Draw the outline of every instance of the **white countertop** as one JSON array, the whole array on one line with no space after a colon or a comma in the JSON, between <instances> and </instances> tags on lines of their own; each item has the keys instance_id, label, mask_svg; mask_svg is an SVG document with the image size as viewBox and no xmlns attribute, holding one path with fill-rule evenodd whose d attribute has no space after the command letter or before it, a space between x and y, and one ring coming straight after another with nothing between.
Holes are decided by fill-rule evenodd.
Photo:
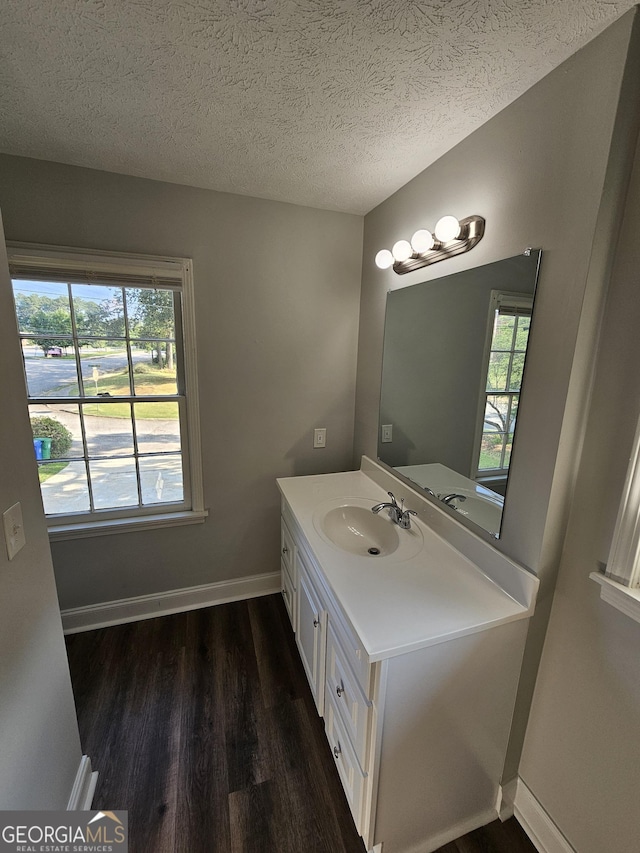
<instances>
[{"instance_id":1,"label":"white countertop","mask_svg":"<svg viewBox=\"0 0 640 853\"><path fill-rule=\"evenodd\" d=\"M388 499L386 492L361 471L278 479L277 483L314 555L328 585L360 638L371 662L381 660L530 616L533 610L537 581L514 562L512 571L526 573L528 586L533 592L529 601L520 603L508 594L469 560L420 521L412 520L424 539L424 546L417 555L403 560L394 559L394 554L383 557L354 556L325 541L314 526L313 515L321 504L336 499L363 498L371 501L371 505ZM399 536L412 533L398 528Z\"/></svg>"}]
</instances>

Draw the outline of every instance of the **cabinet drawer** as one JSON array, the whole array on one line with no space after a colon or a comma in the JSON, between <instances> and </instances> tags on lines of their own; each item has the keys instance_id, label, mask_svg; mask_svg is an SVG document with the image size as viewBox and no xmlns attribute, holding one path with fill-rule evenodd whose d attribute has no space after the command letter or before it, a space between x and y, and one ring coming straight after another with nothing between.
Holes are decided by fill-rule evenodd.
<instances>
[{"instance_id":1,"label":"cabinet drawer","mask_svg":"<svg viewBox=\"0 0 640 853\"><path fill-rule=\"evenodd\" d=\"M371 701L365 696L361 686L345 661L343 651L333 629L333 623L329 622L327 638L326 675L326 691L331 694L341 719L361 766L366 767L370 720Z\"/></svg>"},{"instance_id":2,"label":"cabinet drawer","mask_svg":"<svg viewBox=\"0 0 640 853\"><path fill-rule=\"evenodd\" d=\"M343 727L332 696L327 696L325 710L325 733L334 756L340 778L357 830L361 834L361 818L363 810L363 798L365 790L365 775L360 767L347 735Z\"/></svg>"},{"instance_id":3,"label":"cabinet drawer","mask_svg":"<svg viewBox=\"0 0 640 853\"><path fill-rule=\"evenodd\" d=\"M371 666L362 645L357 636L345 622L343 617L334 606L329 607L330 619L334 633L342 652L342 658L352 670L364 694L368 699L372 699L372 687Z\"/></svg>"},{"instance_id":4,"label":"cabinet drawer","mask_svg":"<svg viewBox=\"0 0 640 853\"><path fill-rule=\"evenodd\" d=\"M288 573L293 586L296 587L296 578L294 572L294 541L285 521L281 518L281 559L284 567Z\"/></svg>"},{"instance_id":5,"label":"cabinet drawer","mask_svg":"<svg viewBox=\"0 0 640 853\"><path fill-rule=\"evenodd\" d=\"M296 621L295 592L289 573L286 568L284 561L281 561L281 593L291 622L294 632L297 630Z\"/></svg>"}]
</instances>

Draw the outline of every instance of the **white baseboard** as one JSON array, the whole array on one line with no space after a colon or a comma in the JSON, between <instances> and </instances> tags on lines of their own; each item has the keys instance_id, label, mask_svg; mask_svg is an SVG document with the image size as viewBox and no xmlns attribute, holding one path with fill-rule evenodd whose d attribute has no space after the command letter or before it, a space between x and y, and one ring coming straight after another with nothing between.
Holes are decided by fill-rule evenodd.
<instances>
[{"instance_id":1,"label":"white baseboard","mask_svg":"<svg viewBox=\"0 0 640 853\"><path fill-rule=\"evenodd\" d=\"M577 853L569 843L540 803L519 776L516 781L516 788L514 802L514 815L536 848L541 853Z\"/></svg>"},{"instance_id":2,"label":"white baseboard","mask_svg":"<svg viewBox=\"0 0 640 853\"><path fill-rule=\"evenodd\" d=\"M117 600L99 604L63 610L61 615L64 633L69 634L201 608L223 603L251 598L278 592L281 588L279 572L275 572L158 593Z\"/></svg>"},{"instance_id":3,"label":"white baseboard","mask_svg":"<svg viewBox=\"0 0 640 853\"><path fill-rule=\"evenodd\" d=\"M496 809L499 819L504 822L514 815L514 804L516 795L518 779L516 777L508 782L499 786L496 804Z\"/></svg>"},{"instance_id":4,"label":"white baseboard","mask_svg":"<svg viewBox=\"0 0 640 853\"><path fill-rule=\"evenodd\" d=\"M502 821L514 815L539 853L576 853L527 786L517 777L499 788L496 806L496 810L492 810L458 825L453 829L432 839L405 853L423 853L434 850L496 819L496 812ZM383 844L375 846L369 853L381 853Z\"/></svg>"},{"instance_id":5,"label":"white baseboard","mask_svg":"<svg viewBox=\"0 0 640 853\"><path fill-rule=\"evenodd\" d=\"M67 810L90 810L97 781L98 773L91 770L91 762L88 756L83 755L79 765L67 806Z\"/></svg>"},{"instance_id":6,"label":"white baseboard","mask_svg":"<svg viewBox=\"0 0 640 853\"><path fill-rule=\"evenodd\" d=\"M479 828L496 819L496 812L492 807L461 822L443 832L430 836L411 846L402 848L402 853L431 853L474 830ZM384 853L385 845L384 841L370 849L369 853Z\"/></svg>"}]
</instances>

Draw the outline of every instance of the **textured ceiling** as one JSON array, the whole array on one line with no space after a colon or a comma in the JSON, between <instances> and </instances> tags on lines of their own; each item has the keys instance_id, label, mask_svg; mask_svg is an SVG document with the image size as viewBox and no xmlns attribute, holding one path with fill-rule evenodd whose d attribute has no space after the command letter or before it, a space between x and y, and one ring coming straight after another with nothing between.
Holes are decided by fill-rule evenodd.
<instances>
[{"instance_id":1,"label":"textured ceiling","mask_svg":"<svg viewBox=\"0 0 640 853\"><path fill-rule=\"evenodd\" d=\"M3 0L0 16L1 36L0 151L196 186L358 213L370 210L568 57L634 4L596 0L238 0Z\"/></svg>"}]
</instances>

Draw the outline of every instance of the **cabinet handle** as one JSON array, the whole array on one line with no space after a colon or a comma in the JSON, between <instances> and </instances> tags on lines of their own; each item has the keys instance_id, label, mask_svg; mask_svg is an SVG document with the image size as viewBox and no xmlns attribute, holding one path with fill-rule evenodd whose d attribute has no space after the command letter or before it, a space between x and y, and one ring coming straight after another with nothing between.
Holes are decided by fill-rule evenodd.
<instances>
[{"instance_id":1,"label":"cabinet handle","mask_svg":"<svg viewBox=\"0 0 640 853\"><path fill-rule=\"evenodd\" d=\"M314 626L314 628L316 628L320 625L320 621L314 618L313 624Z\"/></svg>"},{"instance_id":2,"label":"cabinet handle","mask_svg":"<svg viewBox=\"0 0 640 853\"><path fill-rule=\"evenodd\" d=\"M288 592L286 588L283 588L282 591L281 590L283 596L288 596Z\"/></svg>"},{"instance_id":3,"label":"cabinet handle","mask_svg":"<svg viewBox=\"0 0 640 853\"><path fill-rule=\"evenodd\" d=\"M288 547L286 546L285 545L282 549L282 554L284 555L288 553Z\"/></svg>"},{"instance_id":4,"label":"cabinet handle","mask_svg":"<svg viewBox=\"0 0 640 853\"><path fill-rule=\"evenodd\" d=\"M334 756L337 760L339 757L341 753L341 749L339 743L336 747L335 745L333 749Z\"/></svg>"},{"instance_id":5,"label":"cabinet handle","mask_svg":"<svg viewBox=\"0 0 640 853\"><path fill-rule=\"evenodd\" d=\"M342 684L341 684L336 687L336 693L340 699L344 692L344 688Z\"/></svg>"}]
</instances>

